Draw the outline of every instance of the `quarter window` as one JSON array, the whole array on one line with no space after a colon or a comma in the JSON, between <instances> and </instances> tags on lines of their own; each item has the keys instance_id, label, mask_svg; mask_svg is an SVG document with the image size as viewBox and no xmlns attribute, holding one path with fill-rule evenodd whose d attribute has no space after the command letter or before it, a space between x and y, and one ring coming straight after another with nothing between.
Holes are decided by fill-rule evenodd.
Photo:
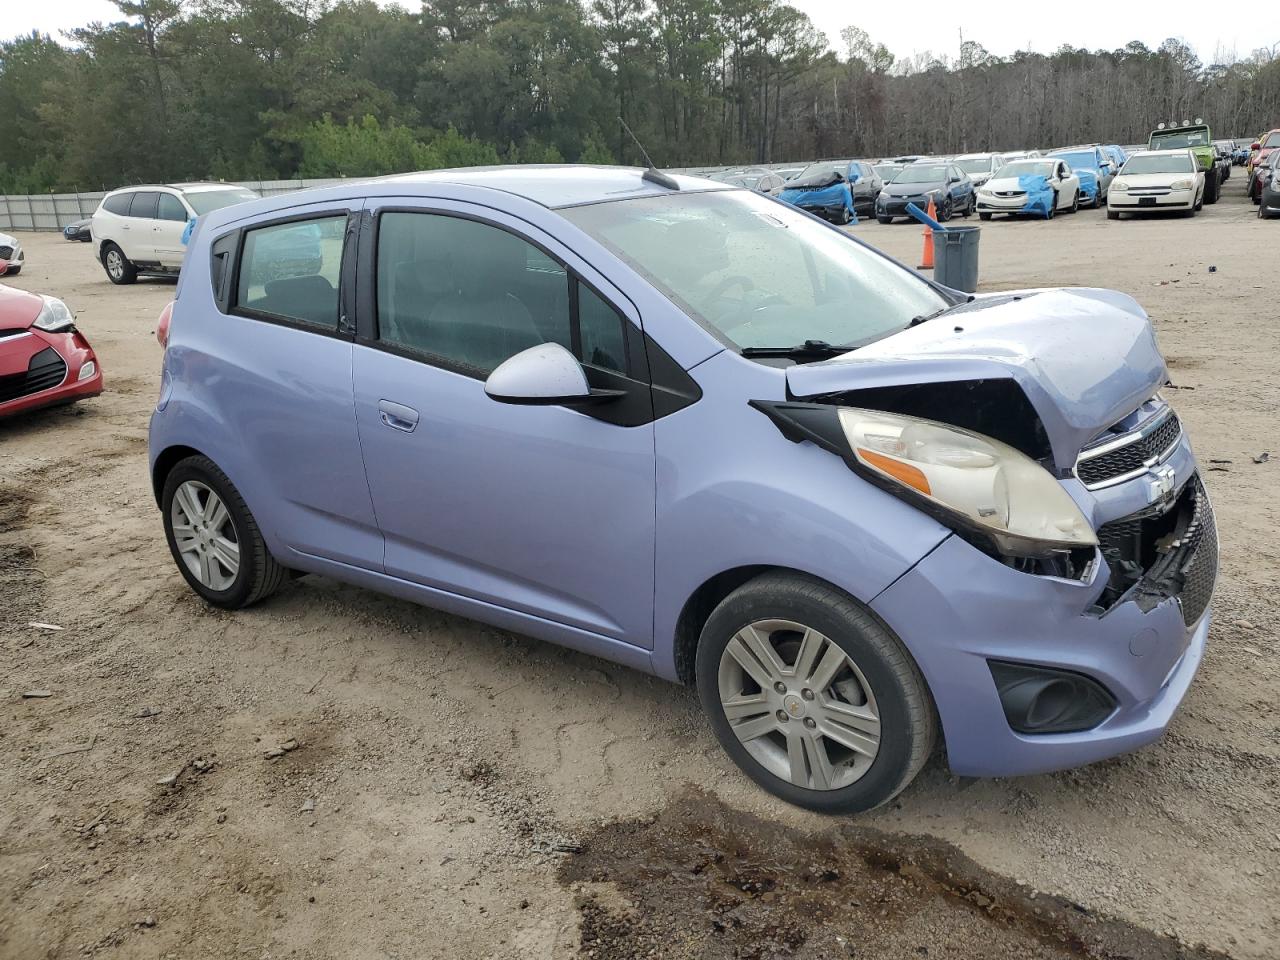
<instances>
[{"instance_id":1,"label":"quarter window","mask_svg":"<svg viewBox=\"0 0 1280 960\"><path fill-rule=\"evenodd\" d=\"M344 215L272 225L245 231L240 262L236 303L240 309L254 314L294 321L330 331L337 329L339 306L339 280L346 220Z\"/></svg>"},{"instance_id":2,"label":"quarter window","mask_svg":"<svg viewBox=\"0 0 1280 960\"><path fill-rule=\"evenodd\" d=\"M120 216L128 216L133 193L124 193L108 197L103 204L103 208L107 211Z\"/></svg>"},{"instance_id":3,"label":"quarter window","mask_svg":"<svg viewBox=\"0 0 1280 960\"><path fill-rule=\"evenodd\" d=\"M578 284L561 263L527 241L498 227L458 217L430 213L388 212L379 217L377 280L378 340L437 358L466 371L486 375L503 361L529 347L548 342L560 343L585 362L625 372L625 350L620 316L590 290Z\"/></svg>"}]
</instances>

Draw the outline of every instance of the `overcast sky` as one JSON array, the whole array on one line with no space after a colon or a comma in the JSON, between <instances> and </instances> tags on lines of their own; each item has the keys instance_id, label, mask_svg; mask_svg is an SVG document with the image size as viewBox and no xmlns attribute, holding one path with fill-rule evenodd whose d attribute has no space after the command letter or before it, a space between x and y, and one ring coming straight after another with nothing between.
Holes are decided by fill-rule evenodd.
<instances>
[{"instance_id":1,"label":"overcast sky","mask_svg":"<svg viewBox=\"0 0 1280 960\"><path fill-rule=\"evenodd\" d=\"M1010 6L963 3L956 0L912 0L908 10L881 3L850 3L845 0L790 0L807 13L836 49L842 49L838 33L846 25L857 24L901 59L926 50L956 56L962 28L965 39L978 41L993 54L1006 55L1023 48L1048 54L1065 43L1090 49L1115 49L1135 39L1155 48L1172 32L1193 47L1204 62L1213 62L1219 50L1245 57L1256 47L1280 43L1280 17L1271 36L1243 28L1253 18L1231 15L1204 17L1204 6L1187 3L1114 3L1091 6L1043 0ZM12 37L35 29L54 34L96 20L119 20L118 10L107 0L4 0L0 21L0 37ZM1181 12L1181 16L1155 16L1156 11ZM1174 23L1186 28L1183 34L1171 29ZM1256 9L1273 9L1271 0ZM417 8L413 2L400 5Z\"/></svg>"}]
</instances>

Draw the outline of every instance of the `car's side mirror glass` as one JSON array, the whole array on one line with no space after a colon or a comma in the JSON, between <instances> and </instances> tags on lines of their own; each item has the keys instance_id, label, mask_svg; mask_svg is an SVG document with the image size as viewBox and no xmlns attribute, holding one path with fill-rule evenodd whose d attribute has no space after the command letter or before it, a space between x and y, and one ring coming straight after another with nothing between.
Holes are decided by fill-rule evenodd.
<instances>
[{"instance_id":1,"label":"car's side mirror glass","mask_svg":"<svg viewBox=\"0 0 1280 960\"><path fill-rule=\"evenodd\" d=\"M507 359L491 372L485 383L486 394L494 400L513 404L552 405L575 401L591 400L593 396L581 364L568 349L557 343L544 343L524 350Z\"/></svg>"}]
</instances>

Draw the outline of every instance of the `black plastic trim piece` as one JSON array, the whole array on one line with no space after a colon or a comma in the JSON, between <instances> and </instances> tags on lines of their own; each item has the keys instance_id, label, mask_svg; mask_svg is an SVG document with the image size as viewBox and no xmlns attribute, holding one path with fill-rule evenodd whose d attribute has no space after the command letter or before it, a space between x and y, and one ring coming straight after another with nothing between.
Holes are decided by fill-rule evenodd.
<instances>
[{"instance_id":1,"label":"black plastic trim piece","mask_svg":"<svg viewBox=\"0 0 1280 960\"><path fill-rule=\"evenodd\" d=\"M1078 732L1093 729L1106 720L1116 709L1117 701L1107 688L1092 677L1070 670L998 660L987 660L1008 723L1015 732L1030 735ZM1048 696L1058 697L1059 705L1055 711L1052 702L1047 708L1042 702ZM1042 712L1047 709L1053 711L1046 715Z\"/></svg>"}]
</instances>

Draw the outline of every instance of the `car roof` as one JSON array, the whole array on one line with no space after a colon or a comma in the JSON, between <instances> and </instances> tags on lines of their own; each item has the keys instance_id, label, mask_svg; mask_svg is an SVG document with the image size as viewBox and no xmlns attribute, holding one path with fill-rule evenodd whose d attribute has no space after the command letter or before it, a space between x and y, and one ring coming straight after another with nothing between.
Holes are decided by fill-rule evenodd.
<instances>
[{"instance_id":1,"label":"car roof","mask_svg":"<svg viewBox=\"0 0 1280 960\"><path fill-rule=\"evenodd\" d=\"M1156 150L1144 150L1136 151L1130 155L1130 158L1138 156L1163 156L1174 155L1189 156L1192 151L1188 148L1172 148L1174 149Z\"/></svg>"},{"instance_id":2,"label":"car roof","mask_svg":"<svg viewBox=\"0 0 1280 960\"><path fill-rule=\"evenodd\" d=\"M133 191L151 191L167 189L185 193L190 192L202 192L216 190L239 189L250 189L239 184L222 182L180 182L178 183L150 184L136 184L118 188L109 192L114 193Z\"/></svg>"},{"instance_id":3,"label":"car roof","mask_svg":"<svg viewBox=\"0 0 1280 960\"><path fill-rule=\"evenodd\" d=\"M984 159L999 155L994 152L979 152L977 153L972 153L956 155L953 159L955 160L976 159Z\"/></svg>"},{"instance_id":4,"label":"car roof","mask_svg":"<svg viewBox=\"0 0 1280 960\"><path fill-rule=\"evenodd\" d=\"M396 175L365 182L386 185L408 186L442 183L488 188L519 196L550 208L568 207L604 201L672 193L670 188L642 179L645 168L563 164L535 165L531 164L449 169ZM696 192L730 188L699 177L665 174L677 183L681 191Z\"/></svg>"}]
</instances>

